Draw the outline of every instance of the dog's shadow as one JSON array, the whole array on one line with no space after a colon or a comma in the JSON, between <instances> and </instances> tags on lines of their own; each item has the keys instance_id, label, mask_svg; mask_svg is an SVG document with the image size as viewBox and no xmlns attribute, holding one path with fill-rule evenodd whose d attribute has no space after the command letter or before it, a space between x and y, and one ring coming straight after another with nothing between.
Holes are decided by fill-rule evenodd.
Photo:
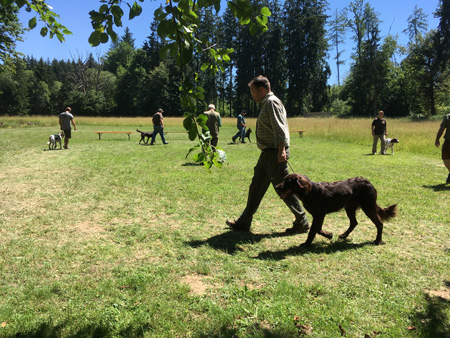
<instances>
[{"instance_id":1,"label":"dog's shadow","mask_svg":"<svg viewBox=\"0 0 450 338\"><path fill-rule=\"evenodd\" d=\"M202 246L207 245L217 250L220 250L229 254L233 254L238 251L242 251L244 250L238 246L241 244L254 244L259 242L264 239L269 238L273 238L291 236L293 235L284 232L265 234L254 234L250 232L227 231L225 233L217 235L205 240L195 240L186 243L195 249Z\"/></svg>"},{"instance_id":2,"label":"dog's shadow","mask_svg":"<svg viewBox=\"0 0 450 338\"><path fill-rule=\"evenodd\" d=\"M355 250L364 247L368 245L374 245L374 243L369 241L361 243L353 243L346 240L340 240L330 243L325 242L321 243L314 243L310 246L306 247L301 245L288 248L289 249L278 251L268 251L262 252L255 258L263 260L270 260L279 261L284 259L289 256L296 256L306 254L333 254L333 253L351 250Z\"/></svg>"},{"instance_id":3,"label":"dog's shadow","mask_svg":"<svg viewBox=\"0 0 450 338\"><path fill-rule=\"evenodd\" d=\"M431 185L423 185L424 188L431 189L436 192L445 191L446 191L450 190L450 184L447 184L443 183L445 184Z\"/></svg>"},{"instance_id":4,"label":"dog's shadow","mask_svg":"<svg viewBox=\"0 0 450 338\"><path fill-rule=\"evenodd\" d=\"M248 232L227 231L227 232L217 235L205 240L196 240L187 242L191 247L196 248L206 245L208 245L212 248L225 252L231 255L239 251L243 251L243 249L238 246L241 244L252 244L259 243L261 240L269 238L278 238L292 236L296 235L283 232L260 234L255 234ZM308 247L305 247L298 245L282 251L268 251L262 252L254 258L265 260L282 260L289 256L302 255L306 253L325 254L330 254L338 252L357 249L369 245L373 245L373 242L353 243L346 240L340 240L332 243L314 244Z\"/></svg>"},{"instance_id":5,"label":"dog's shadow","mask_svg":"<svg viewBox=\"0 0 450 338\"><path fill-rule=\"evenodd\" d=\"M47 148L43 149L43 151L49 151L62 150L62 148L52 149L45 149Z\"/></svg>"}]
</instances>

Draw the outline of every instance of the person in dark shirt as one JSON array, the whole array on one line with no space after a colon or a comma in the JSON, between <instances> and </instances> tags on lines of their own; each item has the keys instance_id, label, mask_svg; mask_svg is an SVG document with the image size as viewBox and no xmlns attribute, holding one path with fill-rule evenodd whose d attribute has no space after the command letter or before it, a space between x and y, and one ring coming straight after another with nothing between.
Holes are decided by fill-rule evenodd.
<instances>
[{"instance_id":1,"label":"person in dark shirt","mask_svg":"<svg viewBox=\"0 0 450 338\"><path fill-rule=\"evenodd\" d=\"M449 172L448 177L447 175L446 183L450 183L450 114L448 114L444 116L444 117L436 136L435 144L439 149L441 146L440 139L444 133L445 132L444 138L444 142L442 146L442 157L441 157L445 165Z\"/></svg>"},{"instance_id":2,"label":"person in dark shirt","mask_svg":"<svg viewBox=\"0 0 450 338\"><path fill-rule=\"evenodd\" d=\"M74 121L74 117L71 113L71 109L70 107L66 107L65 111L59 115L59 119L60 129L63 131L64 135L64 149L69 149L68 144L69 146L69 141L71 137L71 125L73 125L75 132L77 129Z\"/></svg>"},{"instance_id":3,"label":"person in dark shirt","mask_svg":"<svg viewBox=\"0 0 450 338\"><path fill-rule=\"evenodd\" d=\"M163 144L167 144L170 143L165 140L164 132L164 128L163 115L162 115L164 112L161 108L157 110L157 111L153 116L152 121L154 128L153 134L151 142L151 145L154 145L157 134L160 134Z\"/></svg>"},{"instance_id":4,"label":"person in dark shirt","mask_svg":"<svg viewBox=\"0 0 450 338\"><path fill-rule=\"evenodd\" d=\"M384 112L379 110L378 114L378 118L374 119L371 126L372 133L373 139L372 154L375 155L377 151L377 144L379 139L381 142L381 149L380 153L381 155L385 155L386 154L385 143L385 137L388 135L387 130L387 126L386 121L384 118Z\"/></svg>"}]
</instances>

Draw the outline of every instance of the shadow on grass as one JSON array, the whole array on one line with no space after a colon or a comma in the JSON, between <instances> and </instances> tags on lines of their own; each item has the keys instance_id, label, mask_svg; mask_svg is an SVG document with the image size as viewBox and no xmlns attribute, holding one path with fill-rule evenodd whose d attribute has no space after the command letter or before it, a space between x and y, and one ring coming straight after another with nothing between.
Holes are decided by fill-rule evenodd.
<instances>
[{"instance_id":1,"label":"shadow on grass","mask_svg":"<svg viewBox=\"0 0 450 338\"><path fill-rule=\"evenodd\" d=\"M417 332L417 336L432 338L450 338L450 320L449 316L450 310L450 301L440 297L424 294L425 301L427 304L423 311L417 312L414 316L415 322L416 324L415 329ZM449 287L450 282L446 280L445 284Z\"/></svg>"},{"instance_id":2,"label":"shadow on grass","mask_svg":"<svg viewBox=\"0 0 450 338\"><path fill-rule=\"evenodd\" d=\"M450 184L447 184L443 183L445 184L431 185L424 185L423 187L428 189L432 189L432 190L437 192L444 191L450 191Z\"/></svg>"},{"instance_id":3,"label":"shadow on grass","mask_svg":"<svg viewBox=\"0 0 450 338\"><path fill-rule=\"evenodd\" d=\"M368 245L374 245L373 242L353 243L347 241L339 240L341 241L334 242L330 244L313 244L309 247L297 246L289 248L285 250L279 251L268 251L262 252L255 258L265 260L273 260L275 261L282 260L289 256L294 256L306 254L331 254L337 252L352 250L358 249Z\"/></svg>"},{"instance_id":4,"label":"shadow on grass","mask_svg":"<svg viewBox=\"0 0 450 338\"><path fill-rule=\"evenodd\" d=\"M188 166L186 167L193 166L201 166L205 165L201 162L202 163L191 162L187 162L181 165L184 166Z\"/></svg>"},{"instance_id":5,"label":"shadow on grass","mask_svg":"<svg viewBox=\"0 0 450 338\"><path fill-rule=\"evenodd\" d=\"M195 248L205 245L208 245L213 248L219 250L226 252L233 255L236 251L243 251L239 246L239 244L252 244L257 243L266 238L275 238L280 237L293 236L285 232L265 234L255 234L248 232L229 231L222 234L214 236L208 239L204 240L199 240L187 242L187 244Z\"/></svg>"},{"instance_id":6,"label":"shadow on grass","mask_svg":"<svg viewBox=\"0 0 450 338\"><path fill-rule=\"evenodd\" d=\"M127 327L119 330L113 330L100 324L96 325L92 324L80 328L76 331L68 334L64 330L67 324L63 323L56 325L50 322L51 323L42 323L37 327L25 331L19 332L9 336L1 336L4 337L8 337L45 338L54 338L65 337L70 338L87 337L98 338L111 336L126 337L141 337L145 336L147 332L151 331L151 326L147 324Z\"/></svg>"}]
</instances>

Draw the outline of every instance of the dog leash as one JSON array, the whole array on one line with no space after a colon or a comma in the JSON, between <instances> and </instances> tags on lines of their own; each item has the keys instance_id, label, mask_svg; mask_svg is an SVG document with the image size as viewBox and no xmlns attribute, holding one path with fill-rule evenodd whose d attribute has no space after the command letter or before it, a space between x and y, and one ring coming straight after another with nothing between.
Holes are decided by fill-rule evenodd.
<instances>
[{"instance_id":1,"label":"dog leash","mask_svg":"<svg viewBox=\"0 0 450 338\"><path fill-rule=\"evenodd\" d=\"M295 172L290 163L288 160L286 160L293 174L294 172L295 174Z\"/></svg>"}]
</instances>

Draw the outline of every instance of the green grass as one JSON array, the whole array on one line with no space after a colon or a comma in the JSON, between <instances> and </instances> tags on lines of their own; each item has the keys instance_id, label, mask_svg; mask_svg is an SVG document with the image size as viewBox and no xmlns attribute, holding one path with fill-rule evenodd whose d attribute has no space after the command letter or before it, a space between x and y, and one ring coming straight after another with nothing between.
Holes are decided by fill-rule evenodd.
<instances>
[{"instance_id":1,"label":"green grass","mask_svg":"<svg viewBox=\"0 0 450 338\"><path fill-rule=\"evenodd\" d=\"M439 123L417 123L388 120L389 133L401 139L394 156L367 156L371 151L370 120L349 120L293 119L289 121L292 130L306 130L304 138L291 134L291 166L316 181L333 181L360 175L370 179L377 188L379 206L399 203L399 216L385 225L383 246L373 246L376 228L362 213L358 213L359 225L346 241L338 240L337 235L346 229L348 222L344 211L326 216L324 228L336 234L331 241L318 236L310 249L299 248L307 235L287 236L284 231L294 219L270 187L255 217L251 235L228 232L224 220L237 218L244 208L254 166L259 155L255 142L244 144L230 144L231 136L235 134L235 119L224 119L218 143L227 152L229 164L209 172L184 157L193 143L189 142L179 119L166 119L168 145L142 146L138 134L104 134L100 142L94 131L114 131L151 130L151 118L127 119L79 118L68 150L47 151L47 136L58 131L56 118L1 118L0 144L0 337L337 337L341 335L340 327L351 337L450 337L450 278L449 185L444 184L447 173L433 142Z\"/></svg>"}]
</instances>

